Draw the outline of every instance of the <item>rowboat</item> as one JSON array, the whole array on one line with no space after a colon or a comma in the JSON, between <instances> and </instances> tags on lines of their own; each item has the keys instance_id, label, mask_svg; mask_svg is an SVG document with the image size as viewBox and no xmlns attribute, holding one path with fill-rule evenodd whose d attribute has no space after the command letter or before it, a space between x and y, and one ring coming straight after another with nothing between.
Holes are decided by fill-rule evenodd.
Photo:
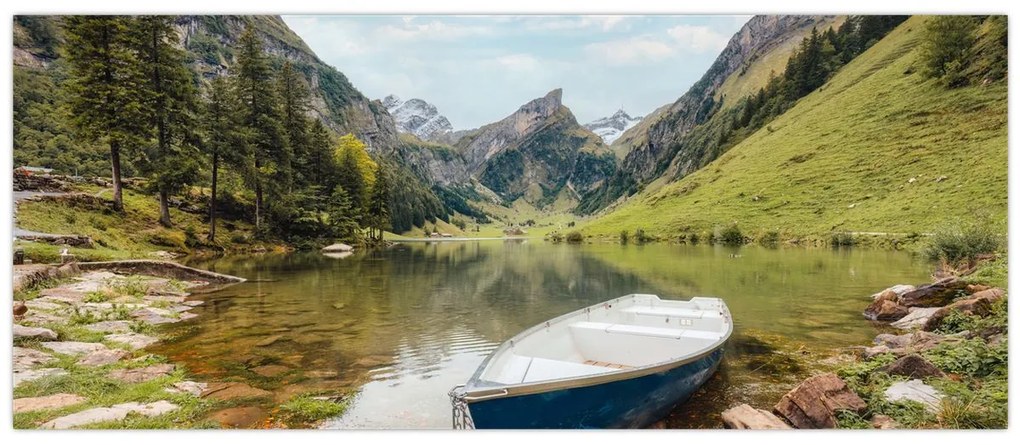
<instances>
[{"instance_id":1,"label":"rowboat","mask_svg":"<svg viewBox=\"0 0 1020 445\"><path fill-rule=\"evenodd\" d=\"M728 306L719 298L695 297L687 301L665 300L651 294L631 294L577 310L531 327L503 343L483 361L468 382L450 390L454 428L527 428L640 428L662 419L676 406L685 401L714 374L723 356L723 346L733 330Z\"/></svg>"}]
</instances>

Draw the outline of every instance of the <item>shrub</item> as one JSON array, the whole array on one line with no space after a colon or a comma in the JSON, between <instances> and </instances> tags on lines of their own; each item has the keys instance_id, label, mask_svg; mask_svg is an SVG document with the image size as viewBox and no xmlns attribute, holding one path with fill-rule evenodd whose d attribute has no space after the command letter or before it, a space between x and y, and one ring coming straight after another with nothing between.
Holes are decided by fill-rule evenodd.
<instances>
[{"instance_id":1,"label":"shrub","mask_svg":"<svg viewBox=\"0 0 1020 445\"><path fill-rule=\"evenodd\" d=\"M462 231L466 229L467 225L466 221L464 219L460 218L452 218L451 223Z\"/></svg>"},{"instance_id":2,"label":"shrub","mask_svg":"<svg viewBox=\"0 0 1020 445\"><path fill-rule=\"evenodd\" d=\"M634 231L634 237L635 241L639 243L643 243L648 242L653 240L653 238L647 235L645 231L641 227Z\"/></svg>"},{"instance_id":3,"label":"shrub","mask_svg":"<svg viewBox=\"0 0 1020 445\"><path fill-rule=\"evenodd\" d=\"M558 243L563 241L563 235L559 233L555 232L554 232L548 235L549 240L555 243Z\"/></svg>"},{"instance_id":4,"label":"shrub","mask_svg":"<svg viewBox=\"0 0 1020 445\"><path fill-rule=\"evenodd\" d=\"M762 245L768 247L774 247L778 246L780 239L780 233L775 230L771 230L765 232L757 241Z\"/></svg>"},{"instance_id":5,"label":"shrub","mask_svg":"<svg viewBox=\"0 0 1020 445\"><path fill-rule=\"evenodd\" d=\"M565 240L569 243L573 243L575 244L583 242L584 238L584 235L578 231L573 231L568 233Z\"/></svg>"},{"instance_id":6,"label":"shrub","mask_svg":"<svg viewBox=\"0 0 1020 445\"><path fill-rule=\"evenodd\" d=\"M109 296L105 292L101 291L90 291L85 294L82 301L86 303L100 303L105 302L109 300Z\"/></svg>"},{"instance_id":7,"label":"shrub","mask_svg":"<svg viewBox=\"0 0 1020 445\"><path fill-rule=\"evenodd\" d=\"M921 59L925 67L924 73L926 77L938 79L945 87L955 87L965 84L967 80L963 70L970 65L977 34L978 22L970 16L956 15L935 16L926 23L923 36L921 51Z\"/></svg>"},{"instance_id":8,"label":"shrub","mask_svg":"<svg viewBox=\"0 0 1020 445\"><path fill-rule=\"evenodd\" d=\"M627 230L622 230L620 233L619 237L621 244L627 244L628 242L629 234Z\"/></svg>"},{"instance_id":9,"label":"shrub","mask_svg":"<svg viewBox=\"0 0 1020 445\"><path fill-rule=\"evenodd\" d=\"M329 400L318 399L307 395L299 395L280 406L280 411L287 417L288 421L295 421L305 423L310 423L321 420L338 416L344 412L347 408L347 401L336 402Z\"/></svg>"},{"instance_id":10,"label":"shrub","mask_svg":"<svg viewBox=\"0 0 1020 445\"><path fill-rule=\"evenodd\" d=\"M941 261L953 264L968 263L973 263L979 255L995 253L1002 244L1002 239L992 228L990 224L984 222L972 222L965 224L948 225L936 230L924 249L925 256L931 261ZM983 218L975 218L979 221Z\"/></svg>"},{"instance_id":11,"label":"shrub","mask_svg":"<svg viewBox=\"0 0 1020 445\"><path fill-rule=\"evenodd\" d=\"M689 242L693 245L695 245L699 243L700 239L699 234L693 232L689 234L687 238Z\"/></svg>"},{"instance_id":12,"label":"shrub","mask_svg":"<svg viewBox=\"0 0 1020 445\"><path fill-rule=\"evenodd\" d=\"M716 239L720 242L727 245L740 245L744 244L744 236L738 227L734 223L720 230Z\"/></svg>"},{"instance_id":13,"label":"shrub","mask_svg":"<svg viewBox=\"0 0 1020 445\"><path fill-rule=\"evenodd\" d=\"M831 247L853 246L856 242L856 241L852 233L846 232L836 232L831 234L829 243Z\"/></svg>"}]
</instances>

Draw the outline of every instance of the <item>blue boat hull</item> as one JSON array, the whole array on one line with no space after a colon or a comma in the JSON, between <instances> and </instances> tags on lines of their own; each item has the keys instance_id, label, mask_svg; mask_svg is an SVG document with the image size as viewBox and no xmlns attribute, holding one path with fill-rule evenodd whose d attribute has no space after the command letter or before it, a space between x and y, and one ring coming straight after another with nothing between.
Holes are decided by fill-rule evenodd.
<instances>
[{"instance_id":1,"label":"blue boat hull","mask_svg":"<svg viewBox=\"0 0 1020 445\"><path fill-rule=\"evenodd\" d=\"M474 427L481 429L550 429L599 428L641 428L662 419L678 404L684 402L714 374L723 356L723 349L719 348L702 358L665 371L625 380L614 381L596 385L563 389L540 393L506 397L473 402L468 405Z\"/></svg>"}]
</instances>

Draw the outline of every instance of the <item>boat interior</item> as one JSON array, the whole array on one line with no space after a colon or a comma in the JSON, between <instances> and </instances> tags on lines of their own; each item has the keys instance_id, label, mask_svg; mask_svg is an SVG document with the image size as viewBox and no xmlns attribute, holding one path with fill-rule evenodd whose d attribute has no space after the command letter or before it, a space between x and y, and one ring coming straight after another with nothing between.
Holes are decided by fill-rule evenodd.
<instances>
[{"instance_id":1,"label":"boat interior","mask_svg":"<svg viewBox=\"0 0 1020 445\"><path fill-rule=\"evenodd\" d=\"M523 333L509 342L510 346L497 352L479 376L479 380L501 384L522 384L586 376L643 367L695 356L715 348L730 331L728 312L721 299L696 297L688 301L662 300L655 295L634 294L559 317Z\"/></svg>"}]
</instances>

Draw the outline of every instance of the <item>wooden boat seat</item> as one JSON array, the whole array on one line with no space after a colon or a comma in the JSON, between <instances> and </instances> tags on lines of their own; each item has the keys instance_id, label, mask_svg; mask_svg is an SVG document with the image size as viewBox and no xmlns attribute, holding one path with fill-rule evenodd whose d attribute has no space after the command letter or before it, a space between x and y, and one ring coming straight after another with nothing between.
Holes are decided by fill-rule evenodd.
<instances>
[{"instance_id":1,"label":"wooden boat seat","mask_svg":"<svg viewBox=\"0 0 1020 445\"><path fill-rule=\"evenodd\" d=\"M705 318L719 318L721 314L714 312L694 309L667 307L637 306L623 309L623 312L632 313L637 315L654 316L660 316L698 319Z\"/></svg>"}]
</instances>

